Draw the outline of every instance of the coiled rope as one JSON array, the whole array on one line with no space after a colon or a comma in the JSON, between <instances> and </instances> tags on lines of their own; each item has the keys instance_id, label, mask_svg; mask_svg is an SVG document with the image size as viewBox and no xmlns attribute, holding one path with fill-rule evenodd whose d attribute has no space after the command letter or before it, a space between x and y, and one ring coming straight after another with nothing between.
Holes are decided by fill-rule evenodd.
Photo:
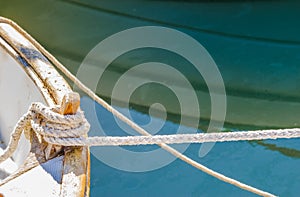
<instances>
[{"instance_id":1,"label":"coiled rope","mask_svg":"<svg viewBox=\"0 0 300 197\"><path fill-rule=\"evenodd\" d=\"M141 134L146 136L150 136L152 135L122 114L115 109L98 96L80 81L69 71L53 56L46 50L34 39L26 32L15 23L12 21L5 18L0 17L0 23L6 23L14 27L18 31L26 38L43 54L62 72L76 85L83 91L98 103L114 115L127 124L135 130ZM263 191L245 184L214 171L199 163L184 155L178 151L164 143L160 143L159 146L172 154L178 158L182 160L200 170L223 181L236 186L240 188L256 194L262 196L274 196L273 194ZM15 135L19 134L21 131L21 129L16 129ZM24 124L25 130L30 125ZM19 121L21 125L23 123L22 118ZM12 138L16 138L17 139L12 141L18 140L13 134ZM23 120L27 123L29 121Z\"/></svg>"},{"instance_id":2,"label":"coiled rope","mask_svg":"<svg viewBox=\"0 0 300 197\"><path fill-rule=\"evenodd\" d=\"M33 131L37 134L43 137L46 142L52 141L48 139L58 138L56 139L71 138L82 138L82 136L86 136L89 130L90 126L86 119L84 117L83 112L79 110L76 114L72 115L61 115L60 113L54 112L59 110L59 107L51 108L44 105L40 103L32 103L27 113L22 116L17 123L11 135L8 145L0 157L0 163L12 156L18 145L19 140L23 131L28 139L29 132Z\"/></svg>"}]
</instances>

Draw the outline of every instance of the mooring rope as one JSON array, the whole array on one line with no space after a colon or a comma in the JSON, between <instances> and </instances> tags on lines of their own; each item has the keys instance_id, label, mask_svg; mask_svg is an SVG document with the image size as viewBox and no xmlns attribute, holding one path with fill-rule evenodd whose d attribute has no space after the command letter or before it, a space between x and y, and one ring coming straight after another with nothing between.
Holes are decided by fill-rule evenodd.
<instances>
[{"instance_id":1,"label":"mooring rope","mask_svg":"<svg viewBox=\"0 0 300 197\"><path fill-rule=\"evenodd\" d=\"M112 146L145 145L162 144L160 143L170 144L193 143L220 142L236 141L255 140L276 139L283 138L287 139L292 138L300 138L300 128L294 128L292 129L265 130L248 131L230 132L208 133L186 134L163 135L145 136L134 136L114 137L110 136L100 137L76 138L69 137L60 138L52 137L48 137L47 142L54 144L66 146Z\"/></svg>"},{"instance_id":2,"label":"mooring rope","mask_svg":"<svg viewBox=\"0 0 300 197\"><path fill-rule=\"evenodd\" d=\"M46 50L34 39L26 32L15 23L12 21L2 17L0 17L0 22L8 24L12 26L18 31L26 38L41 52L62 72L76 85L83 91L98 103L114 115L127 124L135 130L141 134L146 136L150 136L152 135L122 114L115 109L98 96L80 81L69 71L53 56ZM214 171L199 163L184 155L178 151L164 143L159 144L159 146L172 154L178 158L182 160L200 170L223 181L236 186L240 188L259 195L264 196L274 196L273 194L263 191L245 184Z\"/></svg>"},{"instance_id":3,"label":"mooring rope","mask_svg":"<svg viewBox=\"0 0 300 197\"><path fill-rule=\"evenodd\" d=\"M146 136L112 137L92 137L84 138L89 130L89 125L82 112L80 111L73 115L62 115L58 112L60 107L51 108L39 103L32 103L27 113L22 116L16 125L9 143L3 154L0 157L0 163L11 157L17 147L21 135L23 131L28 134L28 132L33 131L42 136L45 141L51 144L66 146L100 146L114 145L112 146L126 145L157 144L177 157L191 165L221 180L262 196L274 196L274 195L252 187L216 172L200 164L167 145L163 142L172 143L198 143L207 142L230 141L257 139L275 139L281 137L286 138L286 136L293 137L300 136L300 129L289 129L260 131L220 133L207 133L168 135Z\"/></svg>"}]
</instances>

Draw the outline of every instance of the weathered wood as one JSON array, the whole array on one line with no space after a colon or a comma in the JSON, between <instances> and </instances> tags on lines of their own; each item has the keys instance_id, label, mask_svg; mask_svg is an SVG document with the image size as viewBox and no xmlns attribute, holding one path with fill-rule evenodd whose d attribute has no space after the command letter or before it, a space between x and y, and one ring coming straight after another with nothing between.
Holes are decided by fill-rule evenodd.
<instances>
[{"instance_id":1,"label":"weathered wood","mask_svg":"<svg viewBox=\"0 0 300 197\"><path fill-rule=\"evenodd\" d=\"M90 174L86 172L90 171L89 170L89 162L85 162L85 161L89 161L89 158L88 149L84 147L70 147L72 148L67 148L65 151L64 166L63 173L62 186L61 193L61 197L70 196L74 196L79 197L84 196L88 196L89 188L89 177L86 177Z\"/></svg>"},{"instance_id":2,"label":"weathered wood","mask_svg":"<svg viewBox=\"0 0 300 197\"><path fill-rule=\"evenodd\" d=\"M61 195L62 197L69 196L74 196L78 197L82 196L86 196L86 188L88 188L87 179L87 172L89 168L89 162L84 162L89 160L88 149L84 147L69 147L65 149L65 153L63 173L62 184ZM61 105L61 113L65 115L68 114L72 114L76 113L79 107L80 103L80 97L78 93L72 92L64 96Z\"/></svg>"},{"instance_id":3,"label":"weathered wood","mask_svg":"<svg viewBox=\"0 0 300 197\"><path fill-rule=\"evenodd\" d=\"M62 103L61 101L61 106L60 113L65 115L70 114L75 114L77 111L80 105L80 96L79 94L75 92L73 92L66 94L63 98Z\"/></svg>"}]
</instances>

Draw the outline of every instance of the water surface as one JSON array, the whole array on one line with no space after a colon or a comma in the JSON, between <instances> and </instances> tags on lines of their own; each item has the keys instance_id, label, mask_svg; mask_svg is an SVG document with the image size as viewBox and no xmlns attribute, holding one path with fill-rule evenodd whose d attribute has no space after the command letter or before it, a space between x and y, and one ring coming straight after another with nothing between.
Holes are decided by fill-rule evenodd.
<instances>
[{"instance_id":1,"label":"water surface","mask_svg":"<svg viewBox=\"0 0 300 197\"><path fill-rule=\"evenodd\" d=\"M194 144L189 146L185 153L186 155L216 171L250 185L270 192L280 196L296 196L299 194L300 182L300 173L299 169L300 161L299 139L285 140L271 140L248 142L249 141L237 142L231 142L217 143L209 153L204 157L200 158L198 155L200 144ZM145 172L131 172L123 171L107 165L92 154L103 151L103 147L92 148L91 163L91 196L256 196L214 178L200 171L178 159L166 166L156 170ZM100 106L96 105L97 114L101 125L105 128L106 135L127 135L119 127L116 123L112 115ZM131 109L131 114L138 123L145 124L150 118L149 116ZM179 126L178 124L167 120L159 134L165 134ZM157 149L157 146L144 146L140 147L122 147L132 151L141 152ZM112 155L112 159L119 160L118 155ZM91 134L98 134L92 128ZM128 157L128 161L124 160L119 162L131 162ZM86 104L85 99L82 103Z\"/></svg>"}]
</instances>

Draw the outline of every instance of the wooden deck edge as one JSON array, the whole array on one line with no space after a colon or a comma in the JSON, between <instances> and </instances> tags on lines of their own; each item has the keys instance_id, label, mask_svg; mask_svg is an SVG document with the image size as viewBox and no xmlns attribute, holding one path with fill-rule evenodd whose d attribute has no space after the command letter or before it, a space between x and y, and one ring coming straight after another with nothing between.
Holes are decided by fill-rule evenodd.
<instances>
[{"instance_id":1,"label":"wooden deck edge","mask_svg":"<svg viewBox=\"0 0 300 197\"><path fill-rule=\"evenodd\" d=\"M64 164L62 184L61 195L62 197L69 196L77 196L75 197L88 196L89 194L89 176L89 164L90 166L89 157L89 152L88 148L84 147L70 147L66 149L65 153Z\"/></svg>"}]
</instances>

